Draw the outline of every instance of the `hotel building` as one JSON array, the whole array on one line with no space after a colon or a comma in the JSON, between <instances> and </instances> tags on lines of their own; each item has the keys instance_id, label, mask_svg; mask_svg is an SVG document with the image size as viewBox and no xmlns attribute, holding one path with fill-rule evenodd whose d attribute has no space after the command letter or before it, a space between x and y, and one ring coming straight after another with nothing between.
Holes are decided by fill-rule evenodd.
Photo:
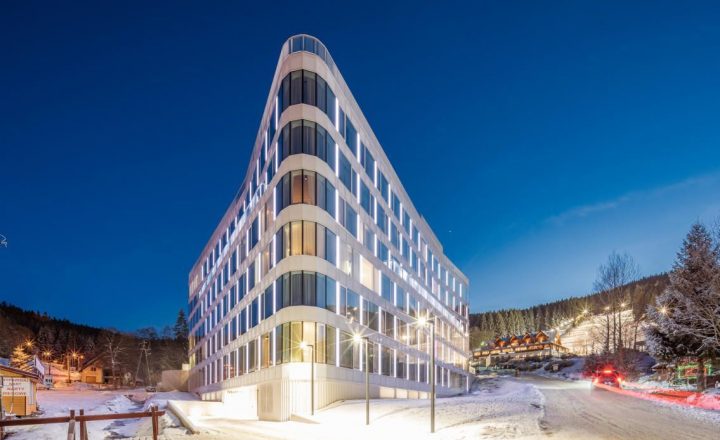
<instances>
[{"instance_id":1,"label":"hotel building","mask_svg":"<svg viewBox=\"0 0 720 440\"><path fill-rule=\"evenodd\" d=\"M313 36L297 35L283 45L244 182L189 274L190 388L205 400L222 401L237 416L285 421L293 414L310 413L312 385L315 409L342 399L365 397L364 346L355 335L368 338L371 397L424 398L429 395L430 329L435 328L437 395L462 393L469 387L468 280L443 253L442 246L411 201L325 46ZM423 329L417 325L421 316L436 324Z\"/></svg>"}]
</instances>

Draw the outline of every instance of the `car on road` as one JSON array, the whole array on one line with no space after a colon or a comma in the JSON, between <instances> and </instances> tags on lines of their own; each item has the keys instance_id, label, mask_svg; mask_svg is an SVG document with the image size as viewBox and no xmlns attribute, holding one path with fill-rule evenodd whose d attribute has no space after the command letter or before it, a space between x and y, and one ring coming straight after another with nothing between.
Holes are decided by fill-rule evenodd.
<instances>
[{"instance_id":1,"label":"car on road","mask_svg":"<svg viewBox=\"0 0 720 440\"><path fill-rule=\"evenodd\" d=\"M623 381L623 377L618 371L610 367L597 370L593 375L592 379L592 383L593 387L598 384L622 388Z\"/></svg>"}]
</instances>

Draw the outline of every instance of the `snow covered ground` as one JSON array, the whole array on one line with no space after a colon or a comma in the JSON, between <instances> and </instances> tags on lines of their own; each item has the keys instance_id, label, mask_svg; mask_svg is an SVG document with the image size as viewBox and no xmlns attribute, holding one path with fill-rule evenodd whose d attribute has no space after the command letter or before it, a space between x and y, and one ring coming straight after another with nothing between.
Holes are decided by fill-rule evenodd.
<instances>
[{"instance_id":1,"label":"snow covered ground","mask_svg":"<svg viewBox=\"0 0 720 440\"><path fill-rule=\"evenodd\" d=\"M371 401L371 426L365 426L365 400L346 401L317 412L312 423L293 421L283 423L259 421L239 421L215 418L193 418L193 422L206 433L196 438L244 438L271 439L364 439L406 438L459 439L496 438L534 438L541 434L539 422L542 413L543 397L533 385L496 378L488 378L480 381L470 394L457 397L438 399L436 411L436 434L429 436L430 413L429 400L386 399Z\"/></svg>"},{"instance_id":2,"label":"snow covered ground","mask_svg":"<svg viewBox=\"0 0 720 440\"><path fill-rule=\"evenodd\" d=\"M98 390L83 384L74 384L68 388L43 391L38 391L38 399L39 409L43 412L40 417L66 416L72 408L77 411L84 408L86 414L101 414L144 411L152 404L157 404L163 409L168 399L180 400L193 398L190 394L177 392L147 394L144 390ZM88 422L87 426L89 438L96 439L132 437L145 432L150 423L149 419L129 419L130 420ZM63 424L34 425L8 428L7 432L12 434L7 438L11 440L53 440L65 437L69 425ZM184 429L176 428L178 424L172 417L166 414L161 420L161 425L168 428L168 432L185 433Z\"/></svg>"}]
</instances>

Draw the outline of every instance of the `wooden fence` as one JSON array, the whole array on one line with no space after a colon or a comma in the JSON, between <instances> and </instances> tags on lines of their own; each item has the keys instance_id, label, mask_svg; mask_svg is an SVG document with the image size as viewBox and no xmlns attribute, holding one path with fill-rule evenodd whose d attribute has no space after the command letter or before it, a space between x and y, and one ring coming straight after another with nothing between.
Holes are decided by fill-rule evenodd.
<instances>
[{"instance_id":1,"label":"wooden fence","mask_svg":"<svg viewBox=\"0 0 720 440\"><path fill-rule=\"evenodd\" d=\"M0 420L0 440L4 438L5 427L17 426L36 425L63 423L68 423L67 440L89 440L87 429L87 422L110 420L130 419L150 417L152 420L152 436L153 440L157 440L159 433L159 417L165 414L165 411L158 410L157 406L151 406L149 411L128 413L115 413L107 414L85 415L82 408L76 416L75 410L71 410L68 416L53 417Z\"/></svg>"}]
</instances>

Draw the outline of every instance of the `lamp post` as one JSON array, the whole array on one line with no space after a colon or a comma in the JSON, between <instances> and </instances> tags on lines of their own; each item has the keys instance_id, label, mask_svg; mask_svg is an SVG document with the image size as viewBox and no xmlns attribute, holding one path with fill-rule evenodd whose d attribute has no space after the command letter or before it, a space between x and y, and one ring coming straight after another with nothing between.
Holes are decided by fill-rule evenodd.
<instances>
[{"instance_id":1,"label":"lamp post","mask_svg":"<svg viewBox=\"0 0 720 440\"><path fill-rule=\"evenodd\" d=\"M431 359L429 381L430 379L431 391L430 395L431 403L431 433L435 433L435 407L436 389L435 366L436 361L435 340L435 317L432 321L426 317L421 316L417 322L418 326L424 328L430 326L431 343Z\"/></svg>"},{"instance_id":2,"label":"lamp post","mask_svg":"<svg viewBox=\"0 0 720 440\"><path fill-rule=\"evenodd\" d=\"M314 382L315 372L314 374L315 356L314 347L312 344L308 344L303 340L300 345L300 349L304 350L308 348L310 349L311 357L311 399L311 415L314 416L314 391L315 385L314 387Z\"/></svg>"},{"instance_id":3,"label":"lamp post","mask_svg":"<svg viewBox=\"0 0 720 440\"><path fill-rule=\"evenodd\" d=\"M370 375L369 366L369 342L368 337L363 337L355 333L353 339L355 343L359 343L364 342L365 374L365 411L366 418L365 416L366 425L369 425L370 421L370 415L369 382Z\"/></svg>"}]
</instances>

